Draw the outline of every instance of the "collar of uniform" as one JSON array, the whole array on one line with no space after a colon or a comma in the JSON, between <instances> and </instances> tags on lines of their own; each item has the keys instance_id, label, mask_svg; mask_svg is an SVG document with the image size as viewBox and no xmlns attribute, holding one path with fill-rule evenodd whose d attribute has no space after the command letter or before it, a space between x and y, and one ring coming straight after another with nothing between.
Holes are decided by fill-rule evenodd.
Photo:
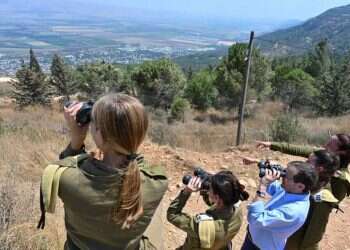
<instances>
[{"instance_id":1,"label":"collar of uniform","mask_svg":"<svg viewBox=\"0 0 350 250\"><path fill-rule=\"evenodd\" d=\"M125 174L125 169L112 168L106 165L102 162L92 157L90 157L82 163L79 167L79 168L83 173L85 176L91 179L104 181L108 181L109 180L113 182L120 178L121 177Z\"/></svg>"}]
</instances>

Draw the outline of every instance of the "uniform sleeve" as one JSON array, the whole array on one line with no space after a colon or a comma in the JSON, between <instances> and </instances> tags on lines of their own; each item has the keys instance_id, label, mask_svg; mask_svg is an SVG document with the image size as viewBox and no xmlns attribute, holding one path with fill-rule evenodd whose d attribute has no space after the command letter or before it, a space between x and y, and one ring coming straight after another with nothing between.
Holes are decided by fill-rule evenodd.
<instances>
[{"instance_id":1,"label":"uniform sleeve","mask_svg":"<svg viewBox=\"0 0 350 250\"><path fill-rule=\"evenodd\" d=\"M172 201L167 211L167 219L170 223L184 231L189 234L195 237L196 237L197 234L195 228L196 223L194 221L194 217L182 212L182 210L185 205L191 194L187 193L182 190L176 199Z\"/></svg>"},{"instance_id":2,"label":"uniform sleeve","mask_svg":"<svg viewBox=\"0 0 350 250\"><path fill-rule=\"evenodd\" d=\"M287 232L291 230L291 227L294 227L296 223L300 223L300 221L297 217L300 213L296 210L308 211L309 206L296 208L296 206L288 206L288 204L272 210L265 210L263 201L257 201L248 206L248 223L256 228L263 228L272 232L282 232L286 231Z\"/></svg>"},{"instance_id":3,"label":"uniform sleeve","mask_svg":"<svg viewBox=\"0 0 350 250\"><path fill-rule=\"evenodd\" d=\"M85 149L85 145L82 146L81 149L77 150L75 150L71 148L71 144L69 144L59 155L59 160L61 160L67 157L71 156L75 156L81 154L86 153Z\"/></svg>"},{"instance_id":4,"label":"uniform sleeve","mask_svg":"<svg viewBox=\"0 0 350 250\"><path fill-rule=\"evenodd\" d=\"M272 142L270 149L274 151L278 151L286 154L304 157L306 158L312 153L317 150L322 149L320 148L308 146L295 145L287 143L284 143Z\"/></svg>"}]
</instances>

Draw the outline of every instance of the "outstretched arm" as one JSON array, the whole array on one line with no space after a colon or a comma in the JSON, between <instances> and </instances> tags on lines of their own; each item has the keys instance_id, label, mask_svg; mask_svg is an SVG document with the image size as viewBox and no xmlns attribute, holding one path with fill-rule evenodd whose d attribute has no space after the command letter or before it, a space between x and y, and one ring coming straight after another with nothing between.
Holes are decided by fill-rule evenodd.
<instances>
[{"instance_id":1,"label":"outstretched arm","mask_svg":"<svg viewBox=\"0 0 350 250\"><path fill-rule=\"evenodd\" d=\"M310 154L317 150L322 149L320 148L309 146L297 145L286 143L272 143L270 148L272 149L270 150L278 151L287 154L304 157L306 158L309 157Z\"/></svg>"}]
</instances>

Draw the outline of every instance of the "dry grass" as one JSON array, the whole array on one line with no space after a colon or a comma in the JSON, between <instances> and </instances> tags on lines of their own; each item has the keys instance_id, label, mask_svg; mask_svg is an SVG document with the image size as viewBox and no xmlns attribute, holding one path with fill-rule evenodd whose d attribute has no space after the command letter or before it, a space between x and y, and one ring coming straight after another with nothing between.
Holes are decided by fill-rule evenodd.
<instances>
[{"instance_id":1,"label":"dry grass","mask_svg":"<svg viewBox=\"0 0 350 250\"><path fill-rule=\"evenodd\" d=\"M168 123L167 122L165 113L159 112L151 116L152 124L151 122L150 136L153 141L160 144L170 145L172 147L180 147L195 151L206 152L219 152L235 144L238 119L237 118L237 111L227 112L222 112L210 110L204 113L200 113L195 111L191 111L187 114L185 123L180 122ZM321 145L325 143L329 136L329 130L333 133L345 133L350 131L350 115L333 118L324 117L318 118L312 118L298 114L302 130L295 143ZM243 127L242 141L247 144L252 143L256 140L271 140L269 125L275 117L284 112L282 104L278 103L268 102L250 108L249 116L245 119Z\"/></svg>"},{"instance_id":2,"label":"dry grass","mask_svg":"<svg viewBox=\"0 0 350 250\"><path fill-rule=\"evenodd\" d=\"M7 77L0 77L0 96L8 96L11 92L13 89L12 85L11 85L10 81L14 79Z\"/></svg>"},{"instance_id":3,"label":"dry grass","mask_svg":"<svg viewBox=\"0 0 350 250\"><path fill-rule=\"evenodd\" d=\"M39 209L38 187L42 170L48 163L57 159L57 154L68 144L67 129L64 124L62 115L56 110L37 108L30 108L23 111L16 111L10 107L0 106L0 169L1 173L0 182L0 249L62 249L65 238L65 231L63 221L62 203L55 216L48 216L45 231L35 229L40 214ZM175 147L182 147L193 151L212 152L220 152L234 144L237 122L234 118L237 114L212 110L205 113L191 112L186 115L186 123L176 122L168 125L165 114L151 113L150 139L161 144L165 144ZM252 115L245 121L245 142L252 142L257 139L269 139L268 124L281 110L281 105L273 103L267 103L255 107ZM300 118L307 135L300 142L313 142L320 141L327 134L329 129L333 132L349 132L349 116L334 118ZM92 145L90 137L87 146Z\"/></svg>"},{"instance_id":4,"label":"dry grass","mask_svg":"<svg viewBox=\"0 0 350 250\"><path fill-rule=\"evenodd\" d=\"M0 181L0 241L1 249L62 249L65 232L64 227L61 220L56 220L55 217L47 219L50 221L44 231L35 229L40 214L39 209L39 180L44 166L49 162L57 159L58 152L63 149L67 142L66 135L67 131L64 127L62 119L56 112L40 108L32 108L22 111L15 111L10 108L2 108L0 112L1 119L0 126L0 170L2 173Z\"/></svg>"}]
</instances>

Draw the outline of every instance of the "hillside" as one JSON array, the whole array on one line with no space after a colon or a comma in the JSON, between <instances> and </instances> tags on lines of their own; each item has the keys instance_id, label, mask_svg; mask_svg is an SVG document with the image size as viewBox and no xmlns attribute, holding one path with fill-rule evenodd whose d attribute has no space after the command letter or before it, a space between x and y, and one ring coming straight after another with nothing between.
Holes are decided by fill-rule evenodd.
<instances>
[{"instance_id":1,"label":"hillside","mask_svg":"<svg viewBox=\"0 0 350 250\"><path fill-rule=\"evenodd\" d=\"M176 57L173 59L175 63L179 64L183 69L187 69L190 67L195 71L210 66L208 65L214 66L218 65L219 62L222 57L227 55L228 49L227 47L221 46L222 47L217 47L213 50L206 51L188 55Z\"/></svg>"},{"instance_id":2,"label":"hillside","mask_svg":"<svg viewBox=\"0 0 350 250\"><path fill-rule=\"evenodd\" d=\"M322 14L311 19L297 26L286 29L276 31L259 37L256 43L266 54L273 55L298 54L304 53L311 48L321 40L323 39L327 39L332 49L337 53L345 53L350 47L349 41L350 37L350 5L339 7L328 10Z\"/></svg>"},{"instance_id":3,"label":"hillside","mask_svg":"<svg viewBox=\"0 0 350 250\"><path fill-rule=\"evenodd\" d=\"M40 178L44 166L57 159L57 155L68 143L67 132L62 116L58 111L39 108L32 108L21 111L15 110L7 105L0 105L0 114L2 118L0 122L0 145L2 149L0 156L0 169L2 173L0 177L0 214L4 219L0 221L0 227L7 229L0 232L0 245L6 249L62 249L66 235L64 225L62 203L57 207L56 214L47 216L47 224L44 231L36 231L37 220L40 216L38 191ZM291 160L301 159L268 150L257 150L254 145L247 145L240 147L226 147L215 152L205 153L189 149L158 145L150 140L151 135L140 151L144 154L147 161L156 165L162 165L166 170L169 180L169 187L162 203L162 217L165 227L156 229L163 235L164 250L174 249L182 244L185 236L183 232L166 222L165 215L168 205L181 189L181 180L183 175L192 172L194 166L203 166L207 171L214 172L224 169L233 171L247 188L252 197L256 189L257 181L257 166L243 166L241 156L249 156L263 159L268 157L284 164ZM322 249L332 249L343 250L350 249L349 240L350 219L348 215L350 207L350 200L346 199L341 206L345 213L333 213L324 239L321 244ZM185 207L185 211L192 214L207 209L198 195L194 194ZM233 250L239 250L245 235L246 221L245 219L240 231L233 241ZM89 136L87 143L88 150L92 148L92 142ZM249 202L244 202L242 205L246 214L246 207ZM191 139L192 145L196 142ZM11 213L6 213L8 208Z\"/></svg>"}]
</instances>

